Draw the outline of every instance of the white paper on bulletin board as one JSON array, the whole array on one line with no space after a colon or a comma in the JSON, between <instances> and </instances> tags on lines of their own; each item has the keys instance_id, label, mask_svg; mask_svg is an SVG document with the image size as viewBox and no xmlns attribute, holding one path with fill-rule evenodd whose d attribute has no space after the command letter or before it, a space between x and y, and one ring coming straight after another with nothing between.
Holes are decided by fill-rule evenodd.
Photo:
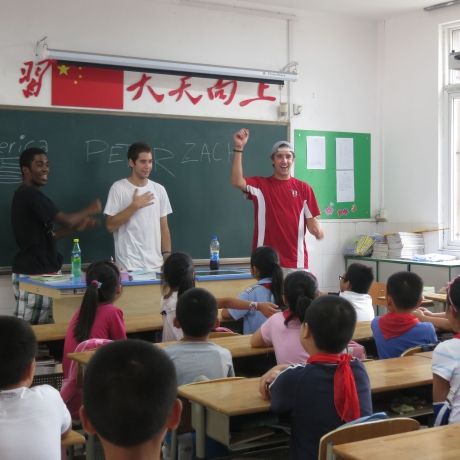
<instances>
[{"instance_id":1,"label":"white paper on bulletin board","mask_svg":"<svg viewBox=\"0 0 460 460\"><path fill-rule=\"evenodd\" d=\"M336 171L337 195L337 202L351 202L355 201L354 176L354 170L350 170L346 171Z\"/></svg>"},{"instance_id":2,"label":"white paper on bulletin board","mask_svg":"<svg viewBox=\"0 0 460 460\"><path fill-rule=\"evenodd\" d=\"M325 136L307 136L306 140L307 148L307 169L318 169L322 170L326 169L326 159Z\"/></svg>"},{"instance_id":3,"label":"white paper on bulletin board","mask_svg":"<svg viewBox=\"0 0 460 460\"><path fill-rule=\"evenodd\" d=\"M354 143L352 138L336 138L336 170L350 170L354 169Z\"/></svg>"}]
</instances>

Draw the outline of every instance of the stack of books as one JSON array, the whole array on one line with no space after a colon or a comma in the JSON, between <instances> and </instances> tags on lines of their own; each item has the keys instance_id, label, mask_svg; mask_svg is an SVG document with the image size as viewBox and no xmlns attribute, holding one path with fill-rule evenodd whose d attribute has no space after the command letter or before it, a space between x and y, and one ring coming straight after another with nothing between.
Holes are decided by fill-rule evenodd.
<instances>
[{"instance_id":1,"label":"stack of books","mask_svg":"<svg viewBox=\"0 0 460 460\"><path fill-rule=\"evenodd\" d=\"M389 248L388 255L389 258L412 258L416 255L423 254L425 249L423 236L421 233L403 232L399 232L386 236Z\"/></svg>"},{"instance_id":2,"label":"stack of books","mask_svg":"<svg viewBox=\"0 0 460 460\"><path fill-rule=\"evenodd\" d=\"M389 249L388 244L385 238L383 240L374 242L372 257L375 258L386 258L388 257Z\"/></svg>"}]
</instances>

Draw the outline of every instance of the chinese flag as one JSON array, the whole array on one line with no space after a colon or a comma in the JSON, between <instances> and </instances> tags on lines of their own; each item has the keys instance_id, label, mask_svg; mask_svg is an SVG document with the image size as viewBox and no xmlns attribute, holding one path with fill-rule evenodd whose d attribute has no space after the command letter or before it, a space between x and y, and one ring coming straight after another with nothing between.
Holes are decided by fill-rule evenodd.
<instances>
[{"instance_id":1,"label":"chinese flag","mask_svg":"<svg viewBox=\"0 0 460 460\"><path fill-rule=\"evenodd\" d=\"M110 69L76 65L71 65L57 62L52 65L52 78L51 105L85 107L119 109L123 109L124 71L117 69Z\"/></svg>"}]
</instances>

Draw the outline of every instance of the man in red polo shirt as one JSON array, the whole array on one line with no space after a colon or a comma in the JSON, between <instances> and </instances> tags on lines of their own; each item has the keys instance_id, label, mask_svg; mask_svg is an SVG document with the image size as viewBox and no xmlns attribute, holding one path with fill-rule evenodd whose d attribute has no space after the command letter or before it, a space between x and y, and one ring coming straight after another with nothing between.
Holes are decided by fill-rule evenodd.
<instances>
[{"instance_id":1,"label":"man in red polo shirt","mask_svg":"<svg viewBox=\"0 0 460 460\"><path fill-rule=\"evenodd\" d=\"M273 166L273 175L269 177L244 177L242 163L243 150L249 138L249 129L243 128L233 135L234 144L231 180L233 186L242 190L253 201L255 213L255 219L253 241L253 249L263 245L270 246L278 252L282 268L291 270L302 269L308 269L308 255L305 243L306 230L319 240L324 237L324 233L316 217L321 214L312 188L306 183L291 176L291 171L295 156L292 145L287 141L280 141L274 144L271 154L271 158Z\"/></svg>"}]
</instances>

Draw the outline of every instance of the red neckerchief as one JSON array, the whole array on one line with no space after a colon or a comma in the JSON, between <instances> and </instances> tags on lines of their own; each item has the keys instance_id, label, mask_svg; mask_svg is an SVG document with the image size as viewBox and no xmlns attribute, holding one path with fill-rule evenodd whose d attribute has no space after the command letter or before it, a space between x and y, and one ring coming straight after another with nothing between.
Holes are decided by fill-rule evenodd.
<instances>
[{"instance_id":1,"label":"red neckerchief","mask_svg":"<svg viewBox=\"0 0 460 460\"><path fill-rule=\"evenodd\" d=\"M403 313L389 312L379 318L378 323L383 336L387 340L393 338L398 337L405 333L414 327L420 321L413 314L409 313Z\"/></svg>"},{"instance_id":2,"label":"red neckerchief","mask_svg":"<svg viewBox=\"0 0 460 460\"><path fill-rule=\"evenodd\" d=\"M270 282L266 282L268 283L260 283L258 284L264 287L269 290L271 290L272 283Z\"/></svg>"},{"instance_id":3,"label":"red neckerchief","mask_svg":"<svg viewBox=\"0 0 460 460\"><path fill-rule=\"evenodd\" d=\"M351 356L347 354L334 354L318 353L308 358L307 363L311 364L320 363L338 364L334 376L334 404L340 418L346 422L354 420L360 417L360 406L354 376L350 364Z\"/></svg>"},{"instance_id":4,"label":"red neckerchief","mask_svg":"<svg viewBox=\"0 0 460 460\"><path fill-rule=\"evenodd\" d=\"M285 320L293 316L293 314L288 307L287 309L282 312L283 314L283 316Z\"/></svg>"},{"instance_id":5,"label":"red neckerchief","mask_svg":"<svg viewBox=\"0 0 460 460\"><path fill-rule=\"evenodd\" d=\"M460 332L455 335L452 337L455 338L460 339Z\"/></svg>"}]
</instances>

